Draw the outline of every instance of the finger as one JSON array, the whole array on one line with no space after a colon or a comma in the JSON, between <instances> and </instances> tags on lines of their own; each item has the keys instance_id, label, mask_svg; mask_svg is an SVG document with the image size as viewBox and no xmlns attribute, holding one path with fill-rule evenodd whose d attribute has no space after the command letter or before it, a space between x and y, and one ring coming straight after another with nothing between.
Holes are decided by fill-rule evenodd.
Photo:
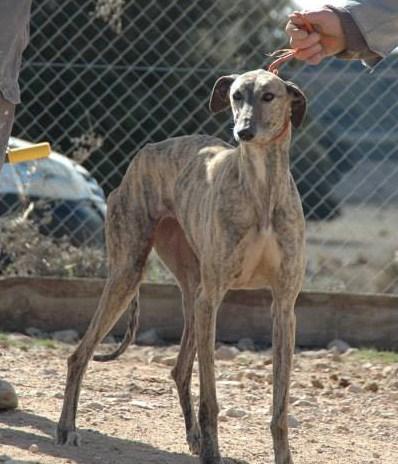
<instances>
[{"instance_id":1,"label":"finger","mask_svg":"<svg viewBox=\"0 0 398 464\"><path fill-rule=\"evenodd\" d=\"M289 33L295 30L302 30L306 31L306 30L302 25L298 25L292 21L290 20L289 20L286 25L285 30L288 34Z\"/></svg>"},{"instance_id":2,"label":"finger","mask_svg":"<svg viewBox=\"0 0 398 464\"><path fill-rule=\"evenodd\" d=\"M309 59L322 52L322 47L320 43L318 43L308 48L300 50L297 50L295 57L296 58L303 61L307 61Z\"/></svg>"},{"instance_id":3,"label":"finger","mask_svg":"<svg viewBox=\"0 0 398 464\"><path fill-rule=\"evenodd\" d=\"M316 65L320 64L323 59L325 58L325 54L322 52L318 53L317 53L311 57L306 60L307 63L311 65Z\"/></svg>"},{"instance_id":4,"label":"finger","mask_svg":"<svg viewBox=\"0 0 398 464\"><path fill-rule=\"evenodd\" d=\"M301 13L296 11L294 12L287 17L289 17L289 21L296 25L297 26L302 26L304 25L304 21L303 18L304 12Z\"/></svg>"},{"instance_id":5,"label":"finger","mask_svg":"<svg viewBox=\"0 0 398 464\"><path fill-rule=\"evenodd\" d=\"M325 22L328 17L332 12L325 10L325 8L308 12L305 11L301 12L295 12L289 15L289 20L295 24L299 27L305 27L307 23L311 24L314 30L320 31L321 27Z\"/></svg>"},{"instance_id":6,"label":"finger","mask_svg":"<svg viewBox=\"0 0 398 464\"><path fill-rule=\"evenodd\" d=\"M296 38L297 37L292 35L290 40L290 44L292 48L296 48L300 50L309 48L317 44L319 44L320 40L320 34L316 32L312 32L314 33L307 34L307 36L302 39Z\"/></svg>"},{"instance_id":7,"label":"finger","mask_svg":"<svg viewBox=\"0 0 398 464\"><path fill-rule=\"evenodd\" d=\"M288 29L287 27L286 30L286 31L288 35L289 35L291 39L297 41L301 41L305 39L309 36L309 34L306 30L297 28L294 24L294 27Z\"/></svg>"}]
</instances>

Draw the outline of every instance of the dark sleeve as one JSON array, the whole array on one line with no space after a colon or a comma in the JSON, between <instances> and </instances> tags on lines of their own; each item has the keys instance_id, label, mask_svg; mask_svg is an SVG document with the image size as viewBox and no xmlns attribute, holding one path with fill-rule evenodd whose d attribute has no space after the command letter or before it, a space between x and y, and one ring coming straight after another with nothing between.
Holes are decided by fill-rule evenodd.
<instances>
[{"instance_id":1,"label":"dark sleeve","mask_svg":"<svg viewBox=\"0 0 398 464\"><path fill-rule=\"evenodd\" d=\"M348 10L344 8L336 7L327 4L327 8L328 8L338 15L346 40L347 48L343 51L335 56L339 58L349 60L363 60L366 65L372 66L378 63L383 58L381 56L370 49L360 29L352 16Z\"/></svg>"},{"instance_id":2,"label":"dark sleeve","mask_svg":"<svg viewBox=\"0 0 398 464\"><path fill-rule=\"evenodd\" d=\"M18 84L18 80L22 57L22 53L28 43L31 0L0 0L0 91L3 97L8 101L15 104L20 102L20 92Z\"/></svg>"}]
</instances>

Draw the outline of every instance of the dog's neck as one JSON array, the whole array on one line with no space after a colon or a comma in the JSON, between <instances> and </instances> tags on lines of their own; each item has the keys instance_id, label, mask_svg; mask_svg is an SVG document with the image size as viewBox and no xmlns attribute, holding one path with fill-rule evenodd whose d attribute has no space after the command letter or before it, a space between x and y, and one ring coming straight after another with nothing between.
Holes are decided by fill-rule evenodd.
<instances>
[{"instance_id":1,"label":"dog's neck","mask_svg":"<svg viewBox=\"0 0 398 464\"><path fill-rule=\"evenodd\" d=\"M240 144L239 149L239 167L241 184L245 192L249 195L251 203L255 209L258 220L258 228L263 232L271 231L272 225L272 217L275 206L285 198L289 188L290 177L289 162L289 152L291 136L291 125L289 120L276 136L263 145L251 144L253 143Z\"/></svg>"}]
</instances>

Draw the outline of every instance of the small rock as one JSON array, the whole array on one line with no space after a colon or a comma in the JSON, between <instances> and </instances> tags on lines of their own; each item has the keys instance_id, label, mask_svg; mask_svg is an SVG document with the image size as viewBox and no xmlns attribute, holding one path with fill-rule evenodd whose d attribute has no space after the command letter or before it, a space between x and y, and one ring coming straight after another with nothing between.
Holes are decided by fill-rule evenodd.
<instances>
[{"instance_id":1,"label":"small rock","mask_svg":"<svg viewBox=\"0 0 398 464\"><path fill-rule=\"evenodd\" d=\"M329 355L332 360L332 361L337 362L342 362L342 358L340 353L335 349L333 349Z\"/></svg>"},{"instance_id":2,"label":"small rock","mask_svg":"<svg viewBox=\"0 0 398 464\"><path fill-rule=\"evenodd\" d=\"M29 446L29 450L30 452L35 454L39 452L39 448L37 444L33 444Z\"/></svg>"},{"instance_id":3,"label":"small rock","mask_svg":"<svg viewBox=\"0 0 398 464\"><path fill-rule=\"evenodd\" d=\"M375 382L370 382L366 384L365 387L364 387L366 391L375 392L375 393L378 392L379 388L379 385Z\"/></svg>"},{"instance_id":4,"label":"small rock","mask_svg":"<svg viewBox=\"0 0 398 464\"><path fill-rule=\"evenodd\" d=\"M11 334L7 334L7 341L11 342L30 343L31 341L31 337L25 334L21 333L9 333Z\"/></svg>"},{"instance_id":5,"label":"small rock","mask_svg":"<svg viewBox=\"0 0 398 464\"><path fill-rule=\"evenodd\" d=\"M137 345L154 346L162 346L165 344L163 339L161 337L156 329L150 329L148 330L138 334L136 341Z\"/></svg>"},{"instance_id":6,"label":"small rock","mask_svg":"<svg viewBox=\"0 0 398 464\"><path fill-rule=\"evenodd\" d=\"M18 404L18 398L14 388L10 383L4 380L0 380L0 410L12 409L17 408Z\"/></svg>"},{"instance_id":7,"label":"small rock","mask_svg":"<svg viewBox=\"0 0 398 464\"><path fill-rule=\"evenodd\" d=\"M308 401L310 400L301 399L296 401L293 404L293 406L298 407L312 407L317 404L315 403L317 402Z\"/></svg>"},{"instance_id":8,"label":"small rock","mask_svg":"<svg viewBox=\"0 0 398 464\"><path fill-rule=\"evenodd\" d=\"M359 351L358 348L350 348L344 353L344 357L348 357L351 356Z\"/></svg>"},{"instance_id":9,"label":"small rock","mask_svg":"<svg viewBox=\"0 0 398 464\"><path fill-rule=\"evenodd\" d=\"M255 351L255 345L252 339L250 338L241 338L238 342L237 346L240 351Z\"/></svg>"},{"instance_id":10,"label":"small rock","mask_svg":"<svg viewBox=\"0 0 398 464\"><path fill-rule=\"evenodd\" d=\"M218 360L223 360L225 361L229 360L233 360L240 352L237 348L233 346L222 345L216 350L215 354L215 358Z\"/></svg>"},{"instance_id":11,"label":"small rock","mask_svg":"<svg viewBox=\"0 0 398 464\"><path fill-rule=\"evenodd\" d=\"M70 330L65 330L53 332L52 335L52 339L65 343L72 344L76 343L79 339L79 335L77 331L72 329L68 329Z\"/></svg>"},{"instance_id":12,"label":"small rock","mask_svg":"<svg viewBox=\"0 0 398 464\"><path fill-rule=\"evenodd\" d=\"M217 385L220 386L237 387L241 388L243 387L243 383L239 381L231 380L219 380L218 382L217 380Z\"/></svg>"},{"instance_id":13,"label":"small rock","mask_svg":"<svg viewBox=\"0 0 398 464\"><path fill-rule=\"evenodd\" d=\"M389 388L396 390L398 390L398 382L397 380L393 380L388 384Z\"/></svg>"},{"instance_id":14,"label":"small rock","mask_svg":"<svg viewBox=\"0 0 398 464\"><path fill-rule=\"evenodd\" d=\"M300 427L300 423L296 417L292 415L288 415L288 427L292 428L296 428Z\"/></svg>"},{"instance_id":15,"label":"small rock","mask_svg":"<svg viewBox=\"0 0 398 464\"><path fill-rule=\"evenodd\" d=\"M228 417L237 418L243 417L247 415L248 415L247 411L237 408L230 408L224 411L224 415Z\"/></svg>"},{"instance_id":16,"label":"small rock","mask_svg":"<svg viewBox=\"0 0 398 464\"><path fill-rule=\"evenodd\" d=\"M54 398L58 399L62 399L64 398L64 394L60 392L58 392L54 394Z\"/></svg>"},{"instance_id":17,"label":"small rock","mask_svg":"<svg viewBox=\"0 0 398 464\"><path fill-rule=\"evenodd\" d=\"M264 381L266 376L267 375L263 372L252 369L247 369L249 370L245 370L244 374L246 378L256 381Z\"/></svg>"},{"instance_id":18,"label":"small rock","mask_svg":"<svg viewBox=\"0 0 398 464\"><path fill-rule=\"evenodd\" d=\"M390 366L386 366L383 370L382 373L384 377L388 377L389 376L393 373L393 368L394 370L393 366L389 365Z\"/></svg>"},{"instance_id":19,"label":"small rock","mask_svg":"<svg viewBox=\"0 0 398 464\"><path fill-rule=\"evenodd\" d=\"M311 381L312 386L315 388L323 389L324 387L324 386L320 379L316 378L312 378Z\"/></svg>"},{"instance_id":20,"label":"small rock","mask_svg":"<svg viewBox=\"0 0 398 464\"><path fill-rule=\"evenodd\" d=\"M352 384L350 385L349 385L347 390L352 393L360 393L362 392L362 388L358 385L356 384Z\"/></svg>"},{"instance_id":21,"label":"small rock","mask_svg":"<svg viewBox=\"0 0 398 464\"><path fill-rule=\"evenodd\" d=\"M49 335L45 332L37 328L33 327L30 327L25 330L26 334L32 337L37 338L47 338L48 336Z\"/></svg>"},{"instance_id":22,"label":"small rock","mask_svg":"<svg viewBox=\"0 0 398 464\"><path fill-rule=\"evenodd\" d=\"M336 351L341 354L345 353L351 348L349 344L344 341L340 339L336 339L332 341L327 345L328 350L332 350Z\"/></svg>"},{"instance_id":23,"label":"small rock","mask_svg":"<svg viewBox=\"0 0 398 464\"><path fill-rule=\"evenodd\" d=\"M104 409L104 405L98 402L91 402L84 405L84 406L89 409L93 410L97 410L99 411Z\"/></svg>"},{"instance_id":24,"label":"small rock","mask_svg":"<svg viewBox=\"0 0 398 464\"><path fill-rule=\"evenodd\" d=\"M136 400L134 400L129 403L132 405L138 407L142 409L151 410L156 409L152 405L144 401Z\"/></svg>"},{"instance_id":25,"label":"small rock","mask_svg":"<svg viewBox=\"0 0 398 464\"><path fill-rule=\"evenodd\" d=\"M114 336L113 335L109 335L105 337L102 341L103 344L116 344L117 342Z\"/></svg>"},{"instance_id":26,"label":"small rock","mask_svg":"<svg viewBox=\"0 0 398 464\"><path fill-rule=\"evenodd\" d=\"M42 375L45 376L55 377L59 375L57 370L55 369L46 369L48 368L44 369L41 372Z\"/></svg>"},{"instance_id":27,"label":"small rock","mask_svg":"<svg viewBox=\"0 0 398 464\"><path fill-rule=\"evenodd\" d=\"M169 356L162 354L153 354L148 358L148 362L151 363L155 363L163 365L172 367L176 365L177 356Z\"/></svg>"},{"instance_id":28,"label":"small rock","mask_svg":"<svg viewBox=\"0 0 398 464\"><path fill-rule=\"evenodd\" d=\"M249 365L253 362L252 361L245 353L241 353L235 358L235 362L240 365L245 366Z\"/></svg>"},{"instance_id":29,"label":"small rock","mask_svg":"<svg viewBox=\"0 0 398 464\"><path fill-rule=\"evenodd\" d=\"M217 380L222 380L241 381L244 377L244 372L242 371L228 371L224 372L223 370L217 377Z\"/></svg>"},{"instance_id":30,"label":"small rock","mask_svg":"<svg viewBox=\"0 0 398 464\"><path fill-rule=\"evenodd\" d=\"M167 366L171 367L175 366L177 360L177 356L166 356L165 358L164 356L160 363Z\"/></svg>"},{"instance_id":31,"label":"small rock","mask_svg":"<svg viewBox=\"0 0 398 464\"><path fill-rule=\"evenodd\" d=\"M341 377L343 378L340 378L338 382L338 386L344 388L348 387L351 383L351 381L349 379L345 378Z\"/></svg>"},{"instance_id":32,"label":"small rock","mask_svg":"<svg viewBox=\"0 0 398 464\"><path fill-rule=\"evenodd\" d=\"M314 359L320 359L324 357L328 352L327 350L323 349L319 350L317 350L303 351L299 353L299 355L305 358Z\"/></svg>"},{"instance_id":33,"label":"small rock","mask_svg":"<svg viewBox=\"0 0 398 464\"><path fill-rule=\"evenodd\" d=\"M346 433L350 432L350 430L347 426L343 425L338 425L336 429L338 432L342 433Z\"/></svg>"},{"instance_id":34,"label":"small rock","mask_svg":"<svg viewBox=\"0 0 398 464\"><path fill-rule=\"evenodd\" d=\"M318 362L314 365L315 369L326 370L330 368L330 364L328 363L322 362Z\"/></svg>"}]
</instances>

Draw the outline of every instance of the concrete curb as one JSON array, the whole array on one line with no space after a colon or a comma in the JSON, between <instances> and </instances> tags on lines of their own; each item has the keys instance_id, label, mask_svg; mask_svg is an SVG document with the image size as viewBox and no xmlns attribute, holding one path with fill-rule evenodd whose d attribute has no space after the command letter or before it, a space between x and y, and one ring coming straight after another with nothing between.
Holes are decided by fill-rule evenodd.
<instances>
[{"instance_id":1,"label":"concrete curb","mask_svg":"<svg viewBox=\"0 0 398 464\"><path fill-rule=\"evenodd\" d=\"M363 346L392 350L398 350L398 296L390 295L364 295L341 293L311 292L305 291L300 294L296 305L297 321L297 345L308 347L325 347L332 339L341 338L353 346ZM76 329L80 334L84 333L95 310L105 281L101 279L76 279L18 277L0 279L0 330L22 332L31 326L47 332L69 329ZM270 344L272 323L270 312L271 294L266 290L239 290L228 293L218 315L217 339L226 342L236 342L241 338L248 337L259 343ZM181 299L178 287L171 285L144 283L141 287L141 304L140 331L156 328L161 337L168 341L178 341L182 328ZM123 317L112 331L112 335L122 335L127 320Z\"/></svg>"}]
</instances>

